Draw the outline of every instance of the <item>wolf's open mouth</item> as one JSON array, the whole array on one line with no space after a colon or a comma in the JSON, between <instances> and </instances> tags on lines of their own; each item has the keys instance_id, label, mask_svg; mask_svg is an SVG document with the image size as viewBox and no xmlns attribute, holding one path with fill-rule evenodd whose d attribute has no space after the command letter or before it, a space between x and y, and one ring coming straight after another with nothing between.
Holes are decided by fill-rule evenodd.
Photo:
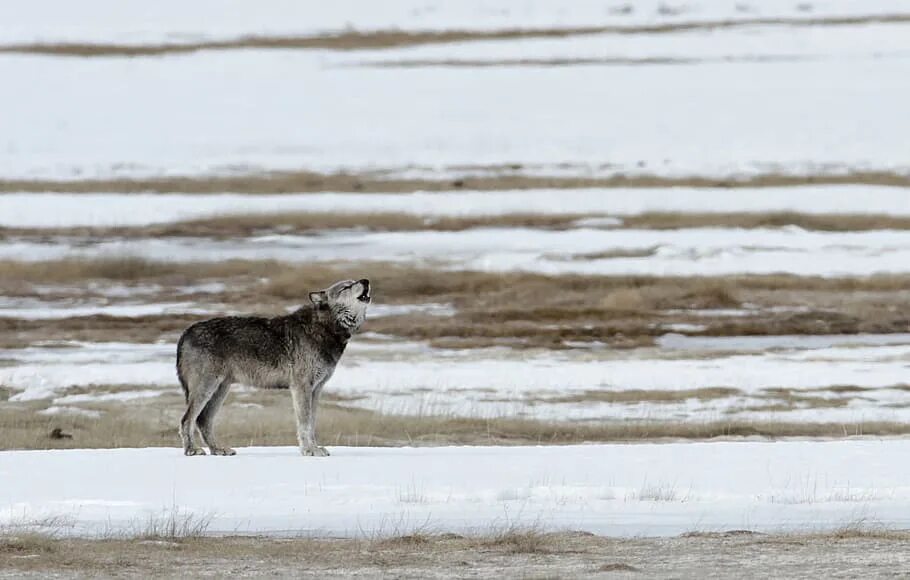
<instances>
[{"instance_id":1,"label":"wolf's open mouth","mask_svg":"<svg viewBox=\"0 0 910 580\"><path fill-rule=\"evenodd\" d=\"M363 292L358 298L361 302L365 302L369 303L371 300L370 291L370 287L369 283L363 282Z\"/></svg>"}]
</instances>

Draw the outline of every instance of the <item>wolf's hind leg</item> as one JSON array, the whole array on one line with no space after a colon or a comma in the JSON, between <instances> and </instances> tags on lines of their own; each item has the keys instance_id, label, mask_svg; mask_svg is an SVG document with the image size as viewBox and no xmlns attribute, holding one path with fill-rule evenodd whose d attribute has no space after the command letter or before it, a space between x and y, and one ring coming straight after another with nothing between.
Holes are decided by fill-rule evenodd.
<instances>
[{"instance_id":1,"label":"wolf's hind leg","mask_svg":"<svg viewBox=\"0 0 910 580\"><path fill-rule=\"evenodd\" d=\"M236 455L235 450L217 444L214 434L214 428L215 418L221 407L229 391L230 382L226 380L219 385L214 393L199 415L196 422L202 436L212 455Z\"/></svg>"},{"instance_id":2,"label":"wolf's hind leg","mask_svg":"<svg viewBox=\"0 0 910 580\"><path fill-rule=\"evenodd\" d=\"M197 382L188 389L188 402L186 411L182 418L180 426L180 433L184 448L185 455L189 456L198 455L205 455L204 450L196 445L195 438L195 430L197 418L215 393L222 381L222 376L212 378L206 378Z\"/></svg>"}]
</instances>

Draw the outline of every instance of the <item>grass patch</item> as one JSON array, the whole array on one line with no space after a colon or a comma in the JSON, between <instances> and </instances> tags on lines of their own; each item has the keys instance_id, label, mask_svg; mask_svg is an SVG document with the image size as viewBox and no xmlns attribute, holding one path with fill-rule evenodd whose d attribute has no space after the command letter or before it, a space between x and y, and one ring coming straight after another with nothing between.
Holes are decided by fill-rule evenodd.
<instances>
[{"instance_id":1,"label":"grass patch","mask_svg":"<svg viewBox=\"0 0 910 580\"><path fill-rule=\"evenodd\" d=\"M417 312L368 320L365 330L453 348L494 346L564 348L575 342L602 342L618 348L648 345L672 323L699 324L701 335L720 336L792 334L839 334L905 332L910 322L905 309L905 290L910 284L910 276L903 275L829 279L786 275L710 277L602 276L550 276L521 272L499 273L469 271L447 272L399 264L363 263L293 265L274 261L233 261L192 264L177 264L126 258L119 260L62 260L40 263L0 261L0 290L14 296L46 296L48 284L61 289L86 288L86 293L105 285L156 285L155 301L186 300L183 287L218 281L225 291L196 297L230 311L275 315L306 301L306 293L342 278L371 278L377 304L452 303L454 316L433 316ZM175 340L182 330L205 316L168 314L138 317L84 316L54 320L52 337L46 321L9 318L0 318L0 346L20 347L35 341L60 340L153 342L159 340ZM711 317L711 310L743 307L746 303L756 315L736 317ZM787 311L797 306L810 311Z\"/></svg>"},{"instance_id":2,"label":"grass patch","mask_svg":"<svg viewBox=\"0 0 910 580\"><path fill-rule=\"evenodd\" d=\"M134 525L131 532L126 533L128 537L147 540L179 540L204 537L209 529L213 516L210 514L198 515L180 509L176 507L159 513L149 514L145 520Z\"/></svg>"},{"instance_id":3,"label":"grass patch","mask_svg":"<svg viewBox=\"0 0 910 580\"><path fill-rule=\"evenodd\" d=\"M344 407L327 399L321 407L318 428L320 441L327 446L388 446L568 444L592 442L663 440L702 440L715 438L760 437L767 438L881 436L910 434L910 425L896 422L814 423L736 420L700 421L656 421L560 422L513 418L478 418L437 415L397 415ZM42 415L38 413L47 402L7 403L0 407L0 432L4 433L0 449L46 449L144 447L178 447L177 425L183 410L182 396L175 384L174 392L143 401L141 406L129 403L92 403L89 408L103 412L98 418L69 415ZM296 431L286 392L257 391L241 399L257 405L231 405L239 396L233 393L219 417L218 434L224 444L236 447L266 445L296 445ZM403 490L403 501L420 502L419 490ZM59 439L49 436L55 428L72 435L71 439Z\"/></svg>"},{"instance_id":4,"label":"grass patch","mask_svg":"<svg viewBox=\"0 0 910 580\"><path fill-rule=\"evenodd\" d=\"M510 524L502 529L494 531L486 537L478 538L478 544L485 548L497 548L515 554L531 554L552 553L557 543L558 535L546 533L539 525L528 526L517 524Z\"/></svg>"}]
</instances>

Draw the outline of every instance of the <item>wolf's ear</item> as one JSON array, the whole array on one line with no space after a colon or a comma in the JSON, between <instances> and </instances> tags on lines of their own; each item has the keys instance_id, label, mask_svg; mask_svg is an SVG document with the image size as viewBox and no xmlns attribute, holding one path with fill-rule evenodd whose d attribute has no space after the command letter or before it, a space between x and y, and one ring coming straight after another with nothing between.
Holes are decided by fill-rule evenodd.
<instances>
[{"instance_id":1,"label":"wolf's ear","mask_svg":"<svg viewBox=\"0 0 910 580\"><path fill-rule=\"evenodd\" d=\"M324 306L327 302L327 296L325 291L319 291L317 292L310 292L309 297L312 303L318 307Z\"/></svg>"}]
</instances>

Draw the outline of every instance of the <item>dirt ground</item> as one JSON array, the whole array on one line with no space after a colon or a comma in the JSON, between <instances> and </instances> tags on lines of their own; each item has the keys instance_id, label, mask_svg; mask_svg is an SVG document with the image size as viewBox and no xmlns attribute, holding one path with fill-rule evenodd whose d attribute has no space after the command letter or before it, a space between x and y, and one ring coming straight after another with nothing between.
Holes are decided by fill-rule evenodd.
<instances>
[{"instance_id":1,"label":"dirt ground","mask_svg":"<svg viewBox=\"0 0 910 580\"><path fill-rule=\"evenodd\" d=\"M531 532L470 539L450 534L430 536L418 535L386 539L281 539L248 537L124 540L57 540L38 537L0 538L0 578L83 578L94 577L147 578L255 576L337 578L636 578L903 578L910 569L909 535L897 532L838 534L821 536L774 536L741 531L716 534L693 534L671 538L625 539L604 538L580 533L542 534Z\"/></svg>"}]
</instances>

